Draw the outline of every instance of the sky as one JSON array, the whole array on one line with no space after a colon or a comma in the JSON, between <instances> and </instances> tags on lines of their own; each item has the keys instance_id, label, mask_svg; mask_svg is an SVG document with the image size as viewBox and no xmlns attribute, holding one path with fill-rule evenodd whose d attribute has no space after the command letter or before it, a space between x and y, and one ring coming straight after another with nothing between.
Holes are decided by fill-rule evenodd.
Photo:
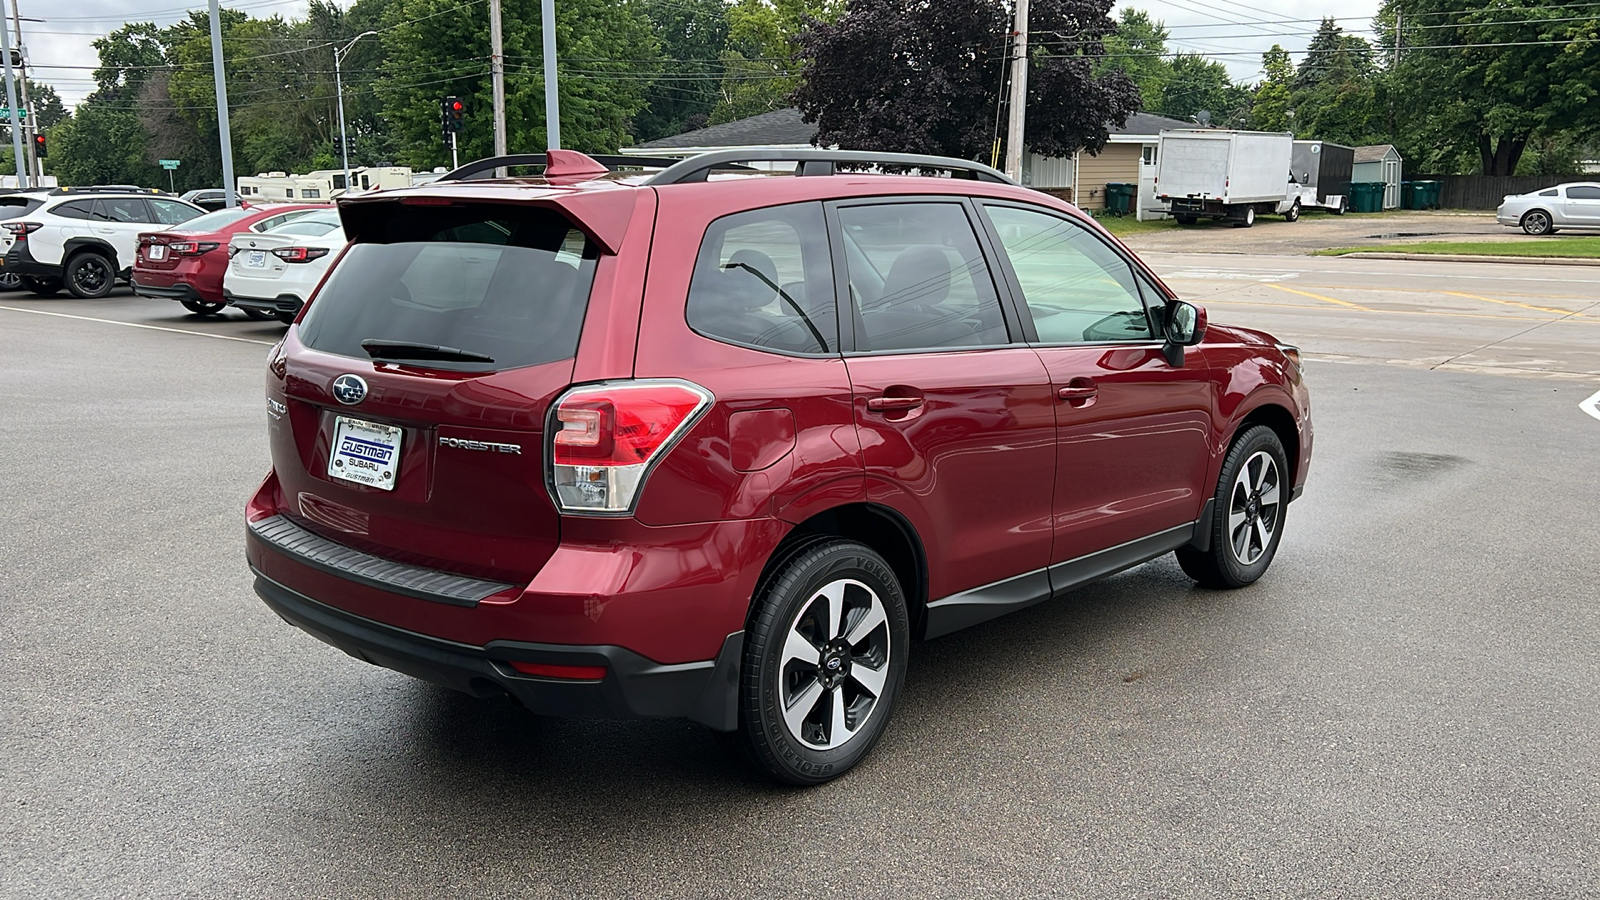
<instances>
[{"instance_id":1,"label":"sky","mask_svg":"<svg viewBox=\"0 0 1600 900\"><path fill-rule=\"evenodd\" d=\"M1336 15L1345 31L1368 36L1369 18L1377 11L1378 0L1135 0L1112 9L1114 17L1123 5L1144 10L1165 23L1172 35L1168 49L1198 52L1226 64L1235 81L1255 81L1261 77L1260 55L1275 42L1292 51L1304 50L1322 15ZM30 75L35 81L53 85L71 108L93 89L92 70L99 61L91 42L127 22L153 21L164 26L184 18L189 8L205 9L203 1L185 5L179 0L15 0L23 17L46 20L22 23L24 44L28 52ZM281 15L292 19L305 15L306 0L222 0L222 5L258 16ZM2 0L10 13L10 0Z\"/></svg>"}]
</instances>

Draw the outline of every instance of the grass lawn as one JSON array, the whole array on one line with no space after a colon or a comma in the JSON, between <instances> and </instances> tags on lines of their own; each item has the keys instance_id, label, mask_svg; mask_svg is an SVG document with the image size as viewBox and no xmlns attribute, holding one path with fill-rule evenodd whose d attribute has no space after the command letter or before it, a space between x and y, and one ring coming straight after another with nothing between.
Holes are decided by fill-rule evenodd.
<instances>
[{"instance_id":1,"label":"grass lawn","mask_svg":"<svg viewBox=\"0 0 1600 900\"><path fill-rule=\"evenodd\" d=\"M1359 252L1391 252L1429 254L1503 256L1550 258L1600 258L1600 237L1553 237L1532 241L1494 242L1445 242L1401 243L1353 247L1333 248L1316 251L1316 255L1336 256Z\"/></svg>"}]
</instances>

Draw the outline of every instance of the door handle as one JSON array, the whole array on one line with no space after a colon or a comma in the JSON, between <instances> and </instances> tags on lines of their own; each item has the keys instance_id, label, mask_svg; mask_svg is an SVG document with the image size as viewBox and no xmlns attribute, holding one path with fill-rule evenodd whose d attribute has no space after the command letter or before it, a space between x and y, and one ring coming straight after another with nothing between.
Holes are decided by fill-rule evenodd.
<instances>
[{"instance_id":1,"label":"door handle","mask_svg":"<svg viewBox=\"0 0 1600 900\"><path fill-rule=\"evenodd\" d=\"M902 412L920 408L924 402L922 398L916 397L876 397L867 400L867 410L874 412Z\"/></svg>"},{"instance_id":2,"label":"door handle","mask_svg":"<svg viewBox=\"0 0 1600 900\"><path fill-rule=\"evenodd\" d=\"M1096 397L1099 389L1091 384L1087 386L1072 386L1060 388L1058 392L1058 397L1063 400L1084 400Z\"/></svg>"}]
</instances>

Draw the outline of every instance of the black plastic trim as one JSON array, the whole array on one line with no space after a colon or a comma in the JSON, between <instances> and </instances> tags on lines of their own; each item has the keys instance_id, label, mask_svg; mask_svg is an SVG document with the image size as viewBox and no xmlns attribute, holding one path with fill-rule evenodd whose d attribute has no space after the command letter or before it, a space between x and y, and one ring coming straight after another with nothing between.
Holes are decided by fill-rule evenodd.
<instances>
[{"instance_id":1,"label":"black plastic trim","mask_svg":"<svg viewBox=\"0 0 1600 900\"><path fill-rule=\"evenodd\" d=\"M275 298L271 299L243 297L224 289L224 299L228 304L241 309L251 309L268 312L298 313L305 302L293 294L282 294Z\"/></svg>"},{"instance_id":2,"label":"black plastic trim","mask_svg":"<svg viewBox=\"0 0 1600 900\"><path fill-rule=\"evenodd\" d=\"M135 279L130 279L130 285L135 295L157 299L168 299L178 301L217 302L208 300L201 296L193 286L187 283L180 283L166 287L161 287L141 284Z\"/></svg>"},{"instance_id":3,"label":"black plastic trim","mask_svg":"<svg viewBox=\"0 0 1600 900\"><path fill-rule=\"evenodd\" d=\"M728 634L716 659L673 665L661 664L624 648L610 645L563 645L498 640L482 647L422 635L343 612L285 587L252 568L257 595L286 622L356 658L479 697L510 696L536 714L572 717L625 718L688 718L717 730L730 731L737 727L737 693L744 632ZM561 665L604 665L606 676L597 680L569 680L519 675L508 663L513 660Z\"/></svg>"},{"instance_id":4,"label":"black plastic trim","mask_svg":"<svg viewBox=\"0 0 1600 900\"><path fill-rule=\"evenodd\" d=\"M486 597L515 588L513 584L493 581L402 563L373 555L330 540L301 527L280 514L248 523L251 535L281 554L309 567L378 589L414 598L458 606L474 606Z\"/></svg>"},{"instance_id":5,"label":"black plastic trim","mask_svg":"<svg viewBox=\"0 0 1600 900\"><path fill-rule=\"evenodd\" d=\"M16 240L6 254L4 266L6 270L23 277L48 277L61 278L64 266L39 262L32 255L27 240Z\"/></svg>"},{"instance_id":6,"label":"black plastic trim","mask_svg":"<svg viewBox=\"0 0 1600 900\"><path fill-rule=\"evenodd\" d=\"M1199 517L1194 524L1191 538L1187 546L1201 552L1209 551L1211 543L1215 510L1215 497L1206 500Z\"/></svg>"},{"instance_id":7,"label":"black plastic trim","mask_svg":"<svg viewBox=\"0 0 1600 900\"><path fill-rule=\"evenodd\" d=\"M506 167L543 166L547 164L547 154L538 153L534 154L513 154L476 160L440 176L434 183L472 180L472 176L491 170ZM615 155L589 155L590 159L613 171L624 168L650 168L667 169L682 162L683 158ZM730 166L725 168L747 171L754 171L744 166Z\"/></svg>"},{"instance_id":8,"label":"black plastic trim","mask_svg":"<svg viewBox=\"0 0 1600 900\"><path fill-rule=\"evenodd\" d=\"M929 155L824 149L731 149L706 152L683 160L648 179L644 184L651 186L703 182L712 171L729 169L731 164L751 162L796 162L796 176L805 177L836 174L838 165L871 165L945 172L957 177L1003 184L1017 184L1012 179L991 167L973 161Z\"/></svg>"}]
</instances>

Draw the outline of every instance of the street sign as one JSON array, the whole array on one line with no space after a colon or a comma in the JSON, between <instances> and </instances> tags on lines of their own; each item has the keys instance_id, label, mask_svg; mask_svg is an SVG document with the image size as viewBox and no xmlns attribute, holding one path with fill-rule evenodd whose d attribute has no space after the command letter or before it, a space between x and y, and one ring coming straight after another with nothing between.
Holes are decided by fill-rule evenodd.
<instances>
[{"instance_id":1,"label":"street sign","mask_svg":"<svg viewBox=\"0 0 1600 900\"><path fill-rule=\"evenodd\" d=\"M9 119L11 112L9 107L0 106L0 118ZM28 119L28 111L25 109L20 109L17 114L20 121Z\"/></svg>"},{"instance_id":2,"label":"street sign","mask_svg":"<svg viewBox=\"0 0 1600 900\"><path fill-rule=\"evenodd\" d=\"M157 161L163 169L170 170L176 170L180 165L181 160L171 159L162 159Z\"/></svg>"}]
</instances>

